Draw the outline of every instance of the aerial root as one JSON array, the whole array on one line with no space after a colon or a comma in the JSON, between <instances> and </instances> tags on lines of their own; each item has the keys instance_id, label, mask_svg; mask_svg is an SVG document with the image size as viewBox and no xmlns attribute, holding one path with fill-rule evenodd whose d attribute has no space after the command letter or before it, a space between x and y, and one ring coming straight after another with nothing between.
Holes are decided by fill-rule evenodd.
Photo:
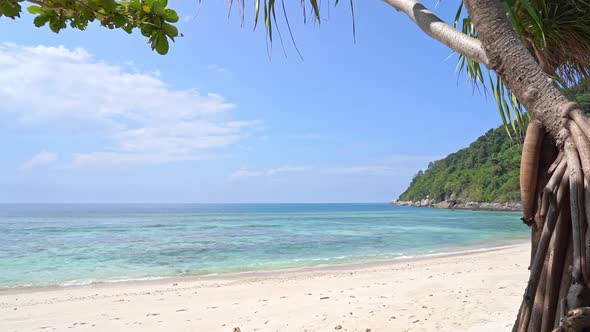
<instances>
[{"instance_id":1,"label":"aerial root","mask_svg":"<svg viewBox=\"0 0 590 332\"><path fill-rule=\"evenodd\" d=\"M572 267L572 277L576 283L582 283L588 279L588 274L583 267L585 265L582 251L584 240L582 225L585 219L584 204L584 183L582 170L578 152L576 146L571 138L567 138L565 145L565 150L568 167L569 179L570 203L572 226L573 262Z\"/></svg>"},{"instance_id":2,"label":"aerial root","mask_svg":"<svg viewBox=\"0 0 590 332\"><path fill-rule=\"evenodd\" d=\"M529 125L523 148L523 157L521 167L521 193L523 204L523 221L532 227L530 274L528 282L513 330L518 332L535 331L547 332L552 331L575 331L590 330L590 120L575 103L570 103L562 107L563 127L556 139L557 143L545 143L546 139L542 125L534 121ZM556 151L547 148L557 146L561 149L556 157ZM553 151L552 155L539 155L547 151ZM551 165L546 162L556 158Z\"/></svg>"},{"instance_id":3,"label":"aerial root","mask_svg":"<svg viewBox=\"0 0 590 332\"><path fill-rule=\"evenodd\" d=\"M535 293L529 321L527 331L531 332L535 332L540 331L543 315L543 309L546 301L545 294L547 280L548 266L548 259L550 255L550 250L549 254L545 256L545 260L536 291ZM553 235L552 239L556 237Z\"/></svg>"},{"instance_id":4,"label":"aerial root","mask_svg":"<svg viewBox=\"0 0 590 332\"><path fill-rule=\"evenodd\" d=\"M567 118L566 123L564 149L567 166L567 176L564 176L555 196L556 203L560 212L560 220L564 220L563 213L567 211L571 220L571 235L569 243L564 243L558 246L564 249L568 245L565 261L561 269L561 278L557 297L551 287L557 284L557 280L553 280L553 273L559 269L551 265L556 263L550 253L548 258L546 269L549 282L547 282L544 302L543 315L552 311L550 297L556 300L554 324L558 331L580 331L590 326L590 308L586 307L590 293L587 286L590 279L590 234L589 230L590 214L590 188L588 175L590 175L590 123L587 117L583 115L576 105L572 103L562 109L562 115ZM557 246L558 239L563 237L566 232L561 224L556 230L551 243ZM541 322L541 331L546 331L551 316ZM569 201L569 210L566 206L565 201ZM569 184L565 185L565 178Z\"/></svg>"},{"instance_id":5,"label":"aerial root","mask_svg":"<svg viewBox=\"0 0 590 332\"><path fill-rule=\"evenodd\" d=\"M579 105L575 103L569 103L562 109L562 113L566 118L571 119L575 123L588 139L590 139L590 121L581 109L579 109Z\"/></svg>"},{"instance_id":6,"label":"aerial root","mask_svg":"<svg viewBox=\"0 0 590 332\"><path fill-rule=\"evenodd\" d=\"M523 222L530 226L534 221L534 214L539 165L539 160L541 152L544 134L544 130L542 124L538 121L531 121L527 128L525 139L523 144L523 148L520 171L520 187L523 210Z\"/></svg>"},{"instance_id":7,"label":"aerial root","mask_svg":"<svg viewBox=\"0 0 590 332\"><path fill-rule=\"evenodd\" d=\"M549 210L547 214L534 258L531 264L530 275L515 327L518 325L515 331L522 332L527 331L531 317L532 308L535 301L535 296L539 284L541 280L544 264L552 234L556 224L560 200L556 199L556 192L559 192L559 187L564 187L563 183L568 178L564 176L567 166L567 160L563 159L553 173L544 190L544 194L549 196L550 202Z\"/></svg>"},{"instance_id":8,"label":"aerial root","mask_svg":"<svg viewBox=\"0 0 590 332\"><path fill-rule=\"evenodd\" d=\"M555 325L556 310L558 309L558 298L564 268L564 264L567 260L568 241L570 229L568 209L565 209L559 214L555 230L550 242L547 259L545 264L544 271L546 271L546 279L544 292L543 294L544 298L541 319L541 327L536 331L547 332L552 330ZM567 289L568 284L563 287ZM565 269L569 270L568 265Z\"/></svg>"},{"instance_id":9,"label":"aerial root","mask_svg":"<svg viewBox=\"0 0 590 332\"><path fill-rule=\"evenodd\" d=\"M563 153L559 154L550 138L545 133L543 140L541 151L541 155L539 159L537 185L537 196L535 210L534 222L531 226L531 251L530 264L532 264L540 238L549 206L550 202L550 195L545 195L544 190L540 190L546 187L553 173L563 158Z\"/></svg>"},{"instance_id":10,"label":"aerial root","mask_svg":"<svg viewBox=\"0 0 590 332\"><path fill-rule=\"evenodd\" d=\"M588 176L590 175L590 141L583 133L583 132L574 120L569 122L570 131L580 157L581 165L583 173L583 192L584 202L583 206L585 221L581 226L584 235L582 253L584 258L583 262L583 272L585 272L584 276L587 283L588 283L590 274L590 232L588 232L590 219L590 189Z\"/></svg>"},{"instance_id":11,"label":"aerial root","mask_svg":"<svg viewBox=\"0 0 590 332\"><path fill-rule=\"evenodd\" d=\"M569 310L567 314L561 321L561 325L556 329L552 331L556 332L577 332L581 331L586 328L590 327L590 307L581 307Z\"/></svg>"},{"instance_id":12,"label":"aerial root","mask_svg":"<svg viewBox=\"0 0 590 332\"><path fill-rule=\"evenodd\" d=\"M566 251L566 255L563 266L561 280L557 302L558 306L556 309L556 316L554 324L554 328L555 327L559 326L561 321L567 314L567 302L566 298L571 282L571 271L572 253L571 242L569 242Z\"/></svg>"}]
</instances>

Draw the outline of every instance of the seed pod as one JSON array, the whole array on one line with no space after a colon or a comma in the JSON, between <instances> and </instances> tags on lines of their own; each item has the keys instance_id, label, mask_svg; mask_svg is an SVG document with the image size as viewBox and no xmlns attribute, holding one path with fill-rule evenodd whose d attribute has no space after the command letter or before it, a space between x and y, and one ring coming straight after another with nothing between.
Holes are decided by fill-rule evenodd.
<instances>
[{"instance_id":1,"label":"seed pod","mask_svg":"<svg viewBox=\"0 0 590 332\"><path fill-rule=\"evenodd\" d=\"M539 166L539 161L544 133L543 127L539 121L532 120L528 125L524 142L520 170L520 187L522 204L524 216L523 217L523 221L529 225L533 222L534 214L534 208L536 195L538 170Z\"/></svg>"}]
</instances>

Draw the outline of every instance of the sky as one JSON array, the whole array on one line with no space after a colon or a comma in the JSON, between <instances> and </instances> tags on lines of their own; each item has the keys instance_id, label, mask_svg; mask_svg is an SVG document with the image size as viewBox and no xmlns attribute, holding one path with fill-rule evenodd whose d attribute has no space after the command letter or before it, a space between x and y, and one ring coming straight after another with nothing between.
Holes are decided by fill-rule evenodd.
<instances>
[{"instance_id":1,"label":"sky","mask_svg":"<svg viewBox=\"0 0 590 332\"><path fill-rule=\"evenodd\" d=\"M263 29L253 30L253 2L246 1L246 16L243 28L237 8L228 19L227 1L170 0L168 5L180 14L179 29L184 36L171 45L169 55L162 56L151 50L143 36L102 28L95 24L85 31L66 30L54 35L47 27L35 28L28 13L18 20L0 19L0 202L134 203L387 202L403 192L416 172L432 161L454 152L501 123L492 98L474 90L465 77L456 72L456 58L449 49L426 36L410 20L381 1L355 1L356 42L353 36L350 10L345 1L336 7L324 7L325 19L320 23L304 23L298 6L287 7L300 58L283 28L284 50L276 38L268 50ZM458 1L424 1L447 22L452 21Z\"/></svg>"}]
</instances>

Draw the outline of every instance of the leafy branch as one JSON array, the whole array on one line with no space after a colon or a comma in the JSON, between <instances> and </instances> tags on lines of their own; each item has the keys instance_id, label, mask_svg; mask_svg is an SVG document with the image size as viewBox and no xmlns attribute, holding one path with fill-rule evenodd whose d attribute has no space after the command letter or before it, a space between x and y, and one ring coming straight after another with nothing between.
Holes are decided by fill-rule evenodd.
<instances>
[{"instance_id":1,"label":"leafy branch","mask_svg":"<svg viewBox=\"0 0 590 332\"><path fill-rule=\"evenodd\" d=\"M149 45L160 54L168 53L170 40L174 42L179 35L178 29L172 24L179 20L179 16L173 9L167 8L167 0L127 0L123 1L107 0L5 0L0 6L0 17L5 16L12 19L20 17L22 10L21 3L26 2L33 4L27 7L28 12L35 16L33 22L36 27L41 27L48 25L52 32L58 33L69 26L81 30L85 30L90 22L99 21L102 26L111 29L121 29L130 34L136 29L139 29L142 35L148 38Z\"/></svg>"}]
</instances>

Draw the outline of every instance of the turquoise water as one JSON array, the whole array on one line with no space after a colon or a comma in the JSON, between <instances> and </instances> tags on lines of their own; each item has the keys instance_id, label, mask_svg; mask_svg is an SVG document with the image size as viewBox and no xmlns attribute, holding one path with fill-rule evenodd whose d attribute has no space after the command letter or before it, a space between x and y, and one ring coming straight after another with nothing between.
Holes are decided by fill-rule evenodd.
<instances>
[{"instance_id":1,"label":"turquoise water","mask_svg":"<svg viewBox=\"0 0 590 332\"><path fill-rule=\"evenodd\" d=\"M26 205L0 205L0 288L82 284L94 282L272 269L429 254L503 245L526 239L529 231L519 220L520 213L448 210L391 206L387 204L234 204L202 205Z\"/></svg>"}]
</instances>

